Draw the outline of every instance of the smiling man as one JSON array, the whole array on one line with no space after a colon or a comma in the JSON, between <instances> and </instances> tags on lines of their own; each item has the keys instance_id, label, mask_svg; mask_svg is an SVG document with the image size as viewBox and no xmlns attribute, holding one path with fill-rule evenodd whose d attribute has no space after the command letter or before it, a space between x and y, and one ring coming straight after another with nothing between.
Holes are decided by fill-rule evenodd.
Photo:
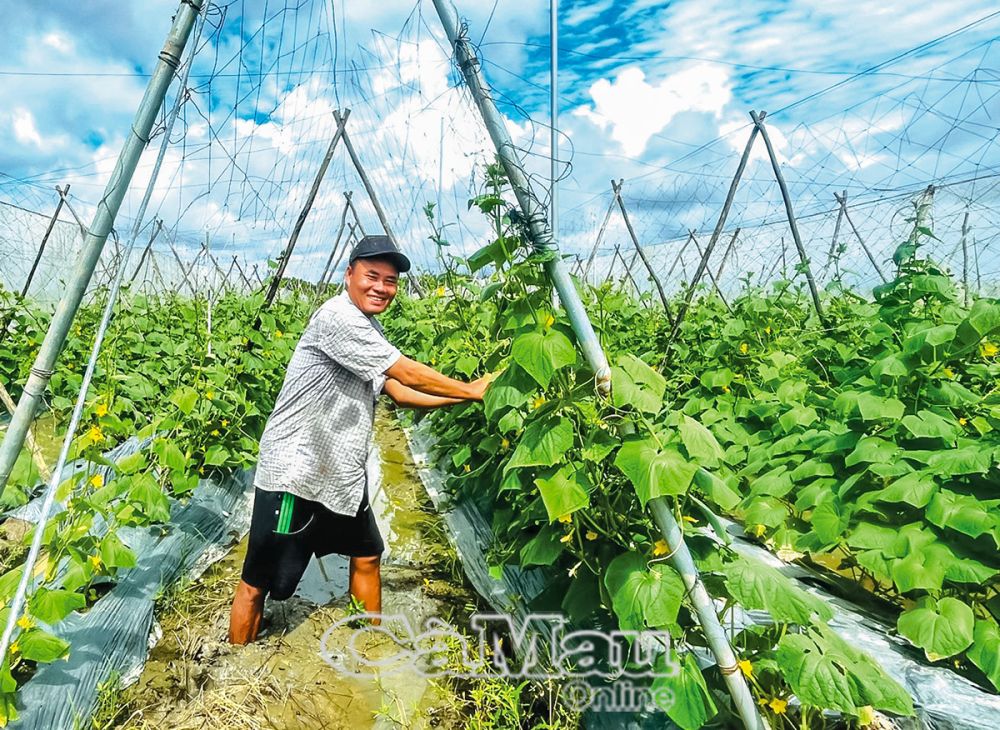
<instances>
[{"instance_id":1,"label":"smiling man","mask_svg":"<svg viewBox=\"0 0 1000 730\"><path fill-rule=\"evenodd\" d=\"M488 381L484 378L470 383L455 380L402 355L385 337L374 316L385 311L396 295L399 274L410 269L410 263L387 236L365 236L350 254L343 293L325 302L311 318L292 356L281 391L261 438L248 550L231 611L229 640L236 645L254 641L260 628L265 598L283 600L292 595L311 557L339 553L350 557L350 593L363 603L368 612L379 613L381 605L380 558L384 546L370 506L365 467L372 444L374 408L377 397L384 392L400 407L433 408L482 398Z\"/></svg>"}]
</instances>

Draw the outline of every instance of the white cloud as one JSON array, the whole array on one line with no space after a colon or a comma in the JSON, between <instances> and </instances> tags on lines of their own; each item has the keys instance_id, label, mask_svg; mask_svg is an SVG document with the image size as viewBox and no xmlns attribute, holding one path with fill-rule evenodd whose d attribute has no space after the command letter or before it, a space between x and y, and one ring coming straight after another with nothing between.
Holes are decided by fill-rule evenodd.
<instances>
[{"instance_id":1,"label":"white cloud","mask_svg":"<svg viewBox=\"0 0 1000 730\"><path fill-rule=\"evenodd\" d=\"M14 109L11 114L11 124L13 131L15 140L23 144L29 144L41 148L43 145L43 140L37 128L34 116L27 108L20 107Z\"/></svg>"},{"instance_id":2,"label":"white cloud","mask_svg":"<svg viewBox=\"0 0 1000 730\"><path fill-rule=\"evenodd\" d=\"M610 127L612 139L618 142L626 155L635 156L642 154L652 136L661 131L680 113L689 111L710 113L718 117L732 96L728 74L723 68L704 64L698 64L668 76L656 85L647 82L645 73L639 67L629 67L619 72L612 82L604 78L591 85L589 93L594 102L593 107L580 107L573 111L605 129Z\"/></svg>"}]
</instances>

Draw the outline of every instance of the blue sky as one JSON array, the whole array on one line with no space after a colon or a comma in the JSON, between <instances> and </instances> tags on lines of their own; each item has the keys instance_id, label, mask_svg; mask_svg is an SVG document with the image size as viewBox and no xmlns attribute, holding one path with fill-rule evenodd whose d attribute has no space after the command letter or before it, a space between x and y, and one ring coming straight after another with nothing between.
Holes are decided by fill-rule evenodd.
<instances>
[{"instance_id":1,"label":"blue sky","mask_svg":"<svg viewBox=\"0 0 1000 730\"><path fill-rule=\"evenodd\" d=\"M832 190L849 190L852 199L871 199L1000 167L995 138L999 17L990 3L971 0L936 4L759 0L755 2L564 0L560 8L561 158L572 164L559 190L564 250L585 253L607 206L609 179L626 178L625 194L643 240L653 243L711 227L749 130L748 109L770 110L772 136L797 204L804 213L832 207ZM447 57L431 2L348 3L341 0L304 0L296 13L275 0L236 0L213 8L189 84L195 91L176 133L154 205L184 245L208 229L221 246L255 259L279 251L332 131L331 108L350 105L354 137L400 234L425 265L433 262L420 207L439 198L455 244L474 249L484 230L464 209L489 148ZM45 208L53 184L70 182L84 211L98 199L177 3L173 0L127 3L95 0L13 6L2 36L8 52L0 69L0 183L0 200ZM534 0L458 4L485 61L484 68L542 195L548 167L548 4ZM343 189L361 190L342 154L336 158L295 262L303 275L323 259L342 210ZM781 211L762 146L758 146L733 212L733 226L771 220ZM123 214L133 211L153 152L146 156ZM859 215L873 231L895 219ZM367 227L375 226L371 207L361 204ZM608 241L624 236L616 220ZM855 75L892 59L876 72Z\"/></svg>"}]
</instances>

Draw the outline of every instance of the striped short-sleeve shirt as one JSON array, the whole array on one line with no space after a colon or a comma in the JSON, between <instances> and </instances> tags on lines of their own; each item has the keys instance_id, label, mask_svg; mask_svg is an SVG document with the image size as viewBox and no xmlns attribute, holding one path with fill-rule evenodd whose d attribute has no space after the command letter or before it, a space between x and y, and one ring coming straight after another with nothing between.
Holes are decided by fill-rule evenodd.
<instances>
[{"instance_id":1,"label":"striped short-sleeve shirt","mask_svg":"<svg viewBox=\"0 0 1000 730\"><path fill-rule=\"evenodd\" d=\"M345 292L325 302L311 318L291 358L282 387L261 439L255 486L267 491L288 491L302 498L319 502L335 513L354 516L360 506L365 487L365 465L371 448L375 403L384 385L386 372L401 356L401 352L387 341L378 322L358 309Z\"/></svg>"}]
</instances>

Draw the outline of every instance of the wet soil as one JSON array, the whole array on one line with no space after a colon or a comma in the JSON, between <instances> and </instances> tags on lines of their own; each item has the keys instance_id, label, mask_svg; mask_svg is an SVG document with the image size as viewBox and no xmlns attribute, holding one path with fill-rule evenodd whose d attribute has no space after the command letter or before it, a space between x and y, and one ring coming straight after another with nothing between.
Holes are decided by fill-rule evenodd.
<instances>
[{"instance_id":1,"label":"wet soil","mask_svg":"<svg viewBox=\"0 0 1000 730\"><path fill-rule=\"evenodd\" d=\"M246 539L196 581L162 598L157 617L162 634L136 684L105 700L95 726L105 728L274 728L448 728L461 726L460 707L450 686L396 663L393 672L386 668L350 676L333 668L320 654L321 646L336 654L351 642L369 662L396 656L399 648L385 633L369 632L359 635L349 626L330 627L349 616L346 558L334 555L311 563L295 596L284 602L267 602L262 637L252 645L237 648L225 642L230 604L246 549ZM404 616L414 628L432 617L457 621L474 610L475 599L455 570L456 562L444 529L419 481L401 430L388 411L379 411L375 435L381 455L382 490L371 498L388 548L382 564L383 614Z\"/></svg>"}]
</instances>

